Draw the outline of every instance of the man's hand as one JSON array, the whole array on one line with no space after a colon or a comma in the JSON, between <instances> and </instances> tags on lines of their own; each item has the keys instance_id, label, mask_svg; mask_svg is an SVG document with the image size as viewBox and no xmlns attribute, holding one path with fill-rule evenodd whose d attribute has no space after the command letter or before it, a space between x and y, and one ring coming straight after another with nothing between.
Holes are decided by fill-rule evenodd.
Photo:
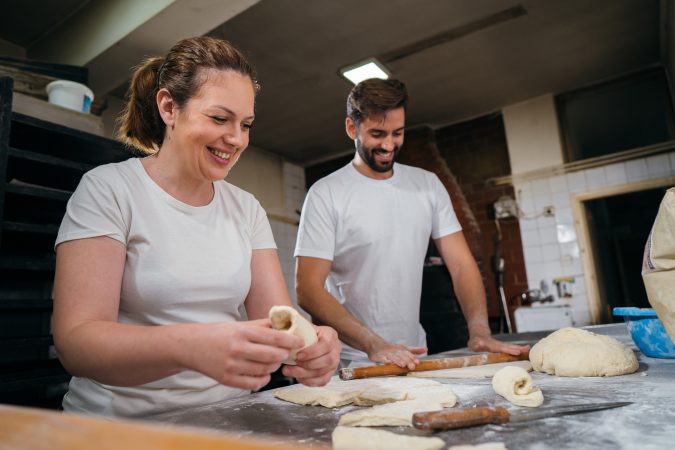
<instances>
[{"instance_id":1,"label":"man's hand","mask_svg":"<svg viewBox=\"0 0 675 450\"><path fill-rule=\"evenodd\" d=\"M516 356L528 351L531 347L527 346L521 346L505 343L495 339L489 335L472 335L468 342L468 349L475 352L500 352Z\"/></svg>"},{"instance_id":2,"label":"man's hand","mask_svg":"<svg viewBox=\"0 0 675 450\"><path fill-rule=\"evenodd\" d=\"M383 340L383 341L372 346L368 353L369 360L376 362L394 364L400 367L412 370L420 362L416 356L427 352L427 347L409 347L404 345L391 343Z\"/></svg>"}]
</instances>

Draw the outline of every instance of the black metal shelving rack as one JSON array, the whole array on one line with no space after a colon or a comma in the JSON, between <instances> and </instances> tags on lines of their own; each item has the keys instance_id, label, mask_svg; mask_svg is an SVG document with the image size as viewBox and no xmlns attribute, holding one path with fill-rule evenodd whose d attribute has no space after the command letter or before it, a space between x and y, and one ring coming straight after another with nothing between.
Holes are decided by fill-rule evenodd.
<instances>
[{"instance_id":1,"label":"black metal shelving rack","mask_svg":"<svg viewBox=\"0 0 675 450\"><path fill-rule=\"evenodd\" d=\"M54 241L69 198L84 173L97 165L124 160L134 155L119 142L21 114L12 112L13 80L9 77L0 77L0 384L0 403L45 407L58 407L70 376L60 364L54 352L51 332L52 290L55 264Z\"/></svg>"}]
</instances>

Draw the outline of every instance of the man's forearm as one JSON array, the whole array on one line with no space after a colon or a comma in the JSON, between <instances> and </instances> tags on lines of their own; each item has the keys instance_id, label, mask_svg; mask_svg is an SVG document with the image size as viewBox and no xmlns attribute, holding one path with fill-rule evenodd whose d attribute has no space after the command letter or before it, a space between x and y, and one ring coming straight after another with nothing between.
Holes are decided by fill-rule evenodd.
<instances>
[{"instance_id":1,"label":"man's forearm","mask_svg":"<svg viewBox=\"0 0 675 450\"><path fill-rule=\"evenodd\" d=\"M373 346L383 341L383 339L358 320L352 315L332 296L324 289L322 288L303 293L298 292L298 299L299 305L309 313L316 322L330 326L336 330L341 340L352 347L367 353L371 350Z\"/></svg>"},{"instance_id":2,"label":"man's forearm","mask_svg":"<svg viewBox=\"0 0 675 450\"><path fill-rule=\"evenodd\" d=\"M466 320L470 336L489 336L491 332L489 327L486 298L481 276L478 267L469 267L464 268L453 275L453 283L455 286L455 291Z\"/></svg>"}]
</instances>

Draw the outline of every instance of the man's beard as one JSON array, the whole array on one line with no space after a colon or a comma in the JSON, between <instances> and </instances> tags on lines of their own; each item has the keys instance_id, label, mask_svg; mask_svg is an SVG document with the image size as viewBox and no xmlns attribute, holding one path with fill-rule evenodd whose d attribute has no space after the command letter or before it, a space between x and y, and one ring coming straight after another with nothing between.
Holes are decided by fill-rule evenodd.
<instances>
[{"instance_id":1,"label":"man's beard","mask_svg":"<svg viewBox=\"0 0 675 450\"><path fill-rule=\"evenodd\" d=\"M374 171L381 173L387 172L391 170L401 150L401 146L397 147L393 150L394 154L391 160L383 163L379 163L373 154L377 151L383 151L382 147L368 148L365 147L360 139L356 139L356 149L361 159Z\"/></svg>"}]
</instances>

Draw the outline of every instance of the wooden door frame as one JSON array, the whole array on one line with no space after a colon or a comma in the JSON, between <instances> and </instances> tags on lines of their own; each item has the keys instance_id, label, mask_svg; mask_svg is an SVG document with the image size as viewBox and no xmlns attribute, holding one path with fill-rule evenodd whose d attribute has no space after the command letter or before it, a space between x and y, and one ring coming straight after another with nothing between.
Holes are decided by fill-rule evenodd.
<instances>
[{"instance_id":1,"label":"wooden door frame","mask_svg":"<svg viewBox=\"0 0 675 450\"><path fill-rule=\"evenodd\" d=\"M603 304L600 293L600 288L598 284L597 273L588 223L588 219L584 202L597 199L668 186L675 186L675 175L604 188L591 191L573 194L570 200L582 265L585 277L586 291L591 323L596 324L600 323Z\"/></svg>"}]
</instances>

